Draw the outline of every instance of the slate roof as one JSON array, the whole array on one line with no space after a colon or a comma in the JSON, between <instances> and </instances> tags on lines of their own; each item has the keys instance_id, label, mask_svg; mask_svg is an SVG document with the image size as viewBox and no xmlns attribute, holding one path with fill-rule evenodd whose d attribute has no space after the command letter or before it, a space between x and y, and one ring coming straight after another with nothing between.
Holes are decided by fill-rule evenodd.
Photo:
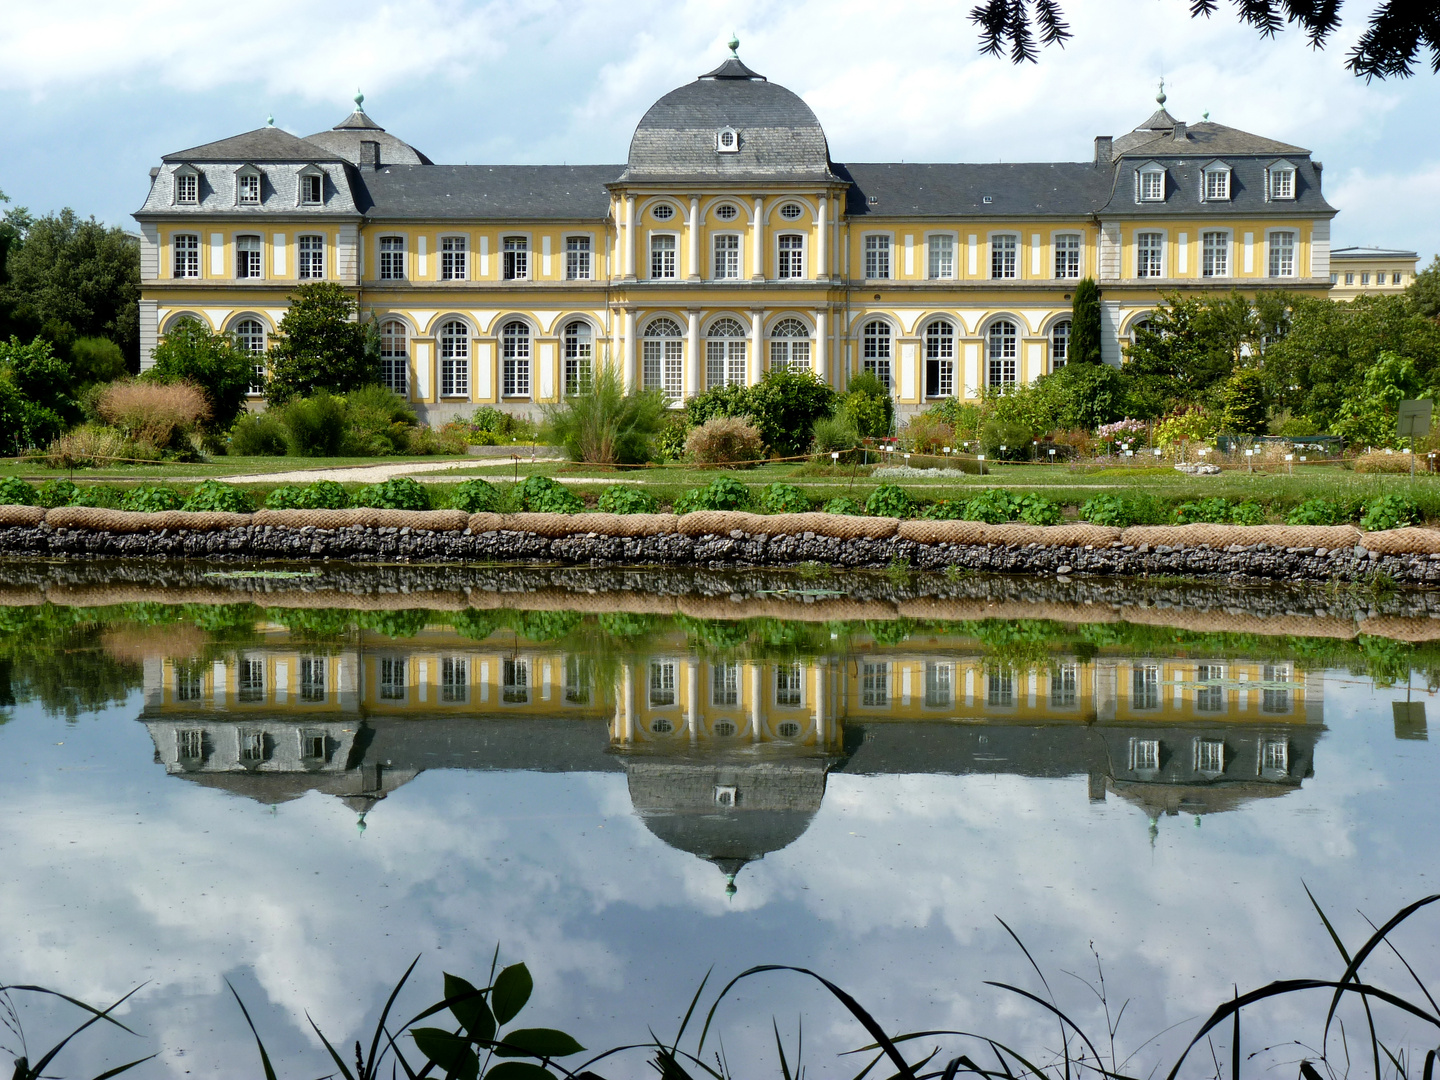
<instances>
[{"instance_id":1,"label":"slate roof","mask_svg":"<svg viewBox=\"0 0 1440 1080\"><path fill-rule=\"evenodd\" d=\"M267 126L239 135L166 155L161 159L167 163L190 162L306 162L339 161L339 157L316 144L279 129Z\"/></svg>"},{"instance_id":2,"label":"slate roof","mask_svg":"<svg viewBox=\"0 0 1440 1080\"><path fill-rule=\"evenodd\" d=\"M1398 258L1415 259L1419 257L1416 251L1359 246L1348 246L1331 249L1330 257L1332 261L1339 259L1357 259Z\"/></svg>"},{"instance_id":3,"label":"slate roof","mask_svg":"<svg viewBox=\"0 0 1440 1080\"><path fill-rule=\"evenodd\" d=\"M361 142L375 142L379 144L380 165L403 164L434 164L427 156L388 132L365 113L357 109L332 129L308 136L304 141L314 143L354 164L362 162Z\"/></svg>"},{"instance_id":4,"label":"slate roof","mask_svg":"<svg viewBox=\"0 0 1440 1080\"><path fill-rule=\"evenodd\" d=\"M1320 184L1320 171L1304 151L1282 155L1295 166L1295 199L1265 201L1265 169L1282 157L1279 153L1250 158L1233 154L1206 154L1202 157L1164 154L1123 158L1116 166L1117 172L1113 195L1102 209L1102 213L1163 217L1179 214L1224 217L1261 214L1273 216L1320 216L1334 214L1335 210L1322 196ZM1151 160L1167 168L1165 202L1135 202L1134 171ZM1231 168L1230 200L1201 201L1201 168L1218 156Z\"/></svg>"},{"instance_id":5,"label":"slate roof","mask_svg":"<svg viewBox=\"0 0 1440 1080\"><path fill-rule=\"evenodd\" d=\"M1209 157L1228 155L1256 155L1301 156L1310 154L1306 149L1211 122L1187 125L1185 141L1176 141L1172 134L1177 122L1172 120L1168 128L1158 130L1151 127L1162 110L1140 128L1115 140L1115 154L1129 156L1145 156L1151 154L1167 156L1198 155Z\"/></svg>"},{"instance_id":6,"label":"slate roof","mask_svg":"<svg viewBox=\"0 0 1440 1080\"><path fill-rule=\"evenodd\" d=\"M739 76L739 70L750 71L737 60L728 60L713 72L662 96L643 116L632 139L623 181L663 180L788 179L828 181L832 176L825 133L812 110L796 93L756 76ZM716 150L716 134L727 126L739 133L739 151L725 154Z\"/></svg>"},{"instance_id":7,"label":"slate roof","mask_svg":"<svg viewBox=\"0 0 1440 1080\"><path fill-rule=\"evenodd\" d=\"M852 216L943 216L996 217L1047 215L1073 217L1094 213L1110 198L1112 174L1109 168L1088 163L983 163L977 164L855 163L835 166L836 176L853 184L848 193L847 213Z\"/></svg>"},{"instance_id":8,"label":"slate roof","mask_svg":"<svg viewBox=\"0 0 1440 1080\"><path fill-rule=\"evenodd\" d=\"M547 220L603 220L609 215L609 194L604 185L614 181L624 167L617 165L570 166L537 165L469 166L422 165L395 165L359 172L360 208L375 221L459 218L473 220L514 219Z\"/></svg>"}]
</instances>

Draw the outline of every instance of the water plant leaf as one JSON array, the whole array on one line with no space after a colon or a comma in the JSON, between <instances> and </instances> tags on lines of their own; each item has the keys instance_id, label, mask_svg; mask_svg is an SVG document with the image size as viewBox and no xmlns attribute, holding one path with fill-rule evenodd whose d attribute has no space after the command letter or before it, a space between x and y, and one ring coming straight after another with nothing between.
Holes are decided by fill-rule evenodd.
<instances>
[{"instance_id":1,"label":"water plant leaf","mask_svg":"<svg viewBox=\"0 0 1440 1080\"><path fill-rule=\"evenodd\" d=\"M486 1080L557 1080L552 1073L540 1066L529 1062L513 1061L507 1061L493 1067L486 1074Z\"/></svg>"},{"instance_id":2,"label":"water plant leaf","mask_svg":"<svg viewBox=\"0 0 1440 1080\"><path fill-rule=\"evenodd\" d=\"M1339 982L1327 1013L1325 1028L1327 1034L1347 983L1354 979L1358 987L1358 970L1372 951L1383 941L1393 929L1421 908L1440 900L1440 894L1431 894L1405 906L1384 923L1348 961L1346 969ZM1321 916L1329 929L1329 923L1321 911ZM1339 946L1338 936L1335 941ZM1331 934L1336 937L1332 928Z\"/></svg>"},{"instance_id":3,"label":"water plant leaf","mask_svg":"<svg viewBox=\"0 0 1440 1080\"><path fill-rule=\"evenodd\" d=\"M343 1059L307 1012L305 1017L324 1045L340 1071L345 1080L355 1080L354 1076Z\"/></svg>"},{"instance_id":4,"label":"water plant leaf","mask_svg":"<svg viewBox=\"0 0 1440 1080\"><path fill-rule=\"evenodd\" d=\"M533 980L524 962L505 967L495 979L490 1001L496 1021L500 1024L505 1024L515 1017L528 1001L533 989Z\"/></svg>"},{"instance_id":5,"label":"water plant leaf","mask_svg":"<svg viewBox=\"0 0 1440 1080\"><path fill-rule=\"evenodd\" d=\"M256 1041L262 1063L262 1066L266 1080L277 1080L275 1071L269 1058L268 1053L242 1000L232 984L226 979L227 986L236 1000L249 1027Z\"/></svg>"},{"instance_id":6,"label":"water plant leaf","mask_svg":"<svg viewBox=\"0 0 1440 1080\"><path fill-rule=\"evenodd\" d=\"M451 1002L450 1011L472 1039L484 1043L490 1042L494 1037L497 1027L495 1018L485 1000L486 991L478 990L464 978L445 973L444 984L446 1000Z\"/></svg>"},{"instance_id":7,"label":"water plant leaf","mask_svg":"<svg viewBox=\"0 0 1440 1080\"><path fill-rule=\"evenodd\" d=\"M559 1030L544 1028L529 1028L510 1031L497 1041L494 1052L498 1056L505 1057L528 1056L545 1059L565 1056L583 1051L584 1047L569 1035Z\"/></svg>"},{"instance_id":8,"label":"water plant leaf","mask_svg":"<svg viewBox=\"0 0 1440 1080\"><path fill-rule=\"evenodd\" d=\"M446 1077L455 1080L477 1080L479 1069L479 1060L467 1039L438 1028L417 1028L410 1032L418 1048L429 1061L446 1070Z\"/></svg>"},{"instance_id":9,"label":"water plant leaf","mask_svg":"<svg viewBox=\"0 0 1440 1080\"><path fill-rule=\"evenodd\" d=\"M94 1077L93 1080L109 1080L109 1078L119 1075L158 1056L158 1052L142 1058L108 1070Z\"/></svg>"}]
</instances>

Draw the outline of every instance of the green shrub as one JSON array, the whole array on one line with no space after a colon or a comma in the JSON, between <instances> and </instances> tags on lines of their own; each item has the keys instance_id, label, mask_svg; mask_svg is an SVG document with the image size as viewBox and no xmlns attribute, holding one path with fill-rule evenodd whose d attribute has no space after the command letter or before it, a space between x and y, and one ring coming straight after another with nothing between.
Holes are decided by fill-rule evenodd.
<instances>
[{"instance_id":1,"label":"green shrub","mask_svg":"<svg viewBox=\"0 0 1440 1080\"><path fill-rule=\"evenodd\" d=\"M849 380L842 404L854 418L860 434L866 437L881 437L889 434L893 423L894 407L888 388L878 377L869 372L862 372Z\"/></svg>"},{"instance_id":2,"label":"green shrub","mask_svg":"<svg viewBox=\"0 0 1440 1080\"><path fill-rule=\"evenodd\" d=\"M404 398L382 385L377 384L359 388L346 394L343 401L346 430L339 450L348 456L379 456L397 453L429 452L426 437L435 440L429 429L419 429L415 412Z\"/></svg>"},{"instance_id":3,"label":"green shrub","mask_svg":"<svg viewBox=\"0 0 1440 1080\"><path fill-rule=\"evenodd\" d=\"M836 514L854 516L862 516L865 512L863 506L856 500L847 496L843 496L830 499L822 506L821 511L828 514Z\"/></svg>"},{"instance_id":4,"label":"green shrub","mask_svg":"<svg viewBox=\"0 0 1440 1080\"><path fill-rule=\"evenodd\" d=\"M119 488L113 485L103 484L95 484L80 488L77 495L73 499L69 505L111 509L121 509L122 501L121 492Z\"/></svg>"},{"instance_id":5,"label":"green shrub","mask_svg":"<svg viewBox=\"0 0 1440 1080\"><path fill-rule=\"evenodd\" d=\"M139 485L125 492L121 500L120 508L127 511L158 512L181 509L184 501L175 489L158 485Z\"/></svg>"},{"instance_id":6,"label":"green shrub","mask_svg":"<svg viewBox=\"0 0 1440 1080\"><path fill-rule=\"evenodd\" d=\"M326 457L339 456L344 448L348 434L348 417L344 399L323 390L319 390L309 397L292 399L277 410L282 425L288 453L295 456Z\"/></svg>"},{"instance_id":7,"label":"green shrub","mask_svg":"<svg viewBox=\"0 0 1440 1080\"><path fill-rule=\"evenodd\" d=\"M1328 526L1338 524L1344 521L1346 516L1342 508L1330 500L1323 498L1312 498L1292 509L1286 517L1286 523L1293 526L1314 525Z\"/></svg>"},{"instance_id":8,"label":"green shrub","mask_svg":"<svg viewBox=\"0 0 1440 1080\"><path fill-rule=\"evenodd\" d=\"M1198 523L1225 523L1231 521L1232 507L1228 500L1222 497L1209 497L1183 503L1175 508L1172 515L1173 522L1178 525Z\"/></svg>"},{"instance_id":9,"label":"green shrub","mask_svg":"<svg viewBox=\"0 0 1440 1080\"><path fill-rule=\"evenodd\" d=\"M231 427L228 436L227 453L236 456L283 456L287 450L285 426L276 415L269 412L260 413L242 412Z\"/></svg>"},{"instance_id":10,"label":"green shrub","mask_svg":"<svg viewBox=\"0 0 1440 1080\"><path fill-rule=\"evenodd\" d=\"M304 489L299 485L291 484L281 486L273 490L266 496L264 504L266 509L276 510L297 509L301 508L299 502Z\"/></svg>"},{"instance_id":11,"label":"green shrub","mask_svg":"<svg viewBox=\"0 0 1440 1080\"><path fill-rule=\"evenodd\" d=\"M352 504L359 507L420 511L431 509L429 491L422 485L409 477L394 477L383 482L361 488L353 497Z\"/></svg>"},{"instance_id":12,"label":"green shrub","mask_svg":"<svg viewBox=\"0 0 1440 1080\"><path fill-rule=\"evenodd\" d=\"M683 412L669 412L653 442L653 448L658 459L664 461L681 461L684 457L689 427Z\"/></svg>"},{"instance_id":13,"label":"green shrub","mask_svg":"<svg viewBox=\"0 0 1440 1080\"><path fill-rule=\"evenodd\" d=\"M1040 526L1050 526L1060 524L1063 518L1062 506L1052 500L1036 494L1029 494L1022 499L1018 515L1019 519L1028 524Z\"/></svg>"},{"instance_id":14,"label":"green shrub","mask_svg":"<svg viewBox=\"0 0 1440 1080\"><path fill-rule=\"evenodd\" d=\"M37 491L35 504L48 509L72 505L81 493L81 489L69 479L53 479L42 484Z\"/></svg>"},{"instance_id":15,"label":"green shrub","mask_svg":"<svg viewBox=\"0 0 1440 1080\"><path fill-rule=\"evenodd\" d=\"M520 501L524 511L546 513L571 514L584 510L583 501L555 480L541 475L534 475L527 478L520 486Z\"/></svg>"},{"instance_id":16,"label":"green shrub","mask_svg":"<svg viewBox=\"0 0 1440 1080\"><path fill-rule=\"evenodd\" d=\"M305 486L295 485L286 485L272 491L264 502L267 509L345 509L349 504L349 500L342 486L335 481L321 480Z\"/></svg>"},{"instance_id":17,"label":"green shrub","mask_svg":"<svg viewBox=\"0 0 1440 1080\"><path fill-rule=\"evenodd\" d=\"M1409 497L1397 494L1389 494L1367 501L1359 526L1366 531L1382 531L1413 524L1420 520L1420 512L1416 503Z\"/></svg>"},{"instance_id":18,"label":"green shrub","mask_svg":"<svg viewBox=\"0 0 1440 1080\"><path fill-rule=\"evenodd\" d=\"M238 487L215 480L206 480L197 485L180 508L189 511L243 513L253 512L255 508L254 502L249 493Z\"/></svg>"},{"instance_id":19,"label":"green shrub","mask_svg":"<svg viewBox=\"0 0 1440 1080\"><path fill-rule=\"evenodd\" d=\"M707 487L687 491L674 502L674 513L681 514L702 510L746 510L752 506L752 493L746 485L732 477L723 476L715 478Z\"/></svg>"},{"instance_id":20,"label":"green shrub","mask_svg":"<svg viewBox=\"0 0 1440 1080\"><path fill-rule=\"evenodd\" d=\"M944 499L933 503L923 509L920 517L931 520L958 520L965 519L966 501L957 499Z\"/></svg>"},{"instance_id":21,"label":"green shrub","mask_svg":"<svg viewBox=\"0 0 1440 1080\"><path fill-rule=\"evenodd\" d=\"M1248 500L1237 505L1231 510L1230 522L1237 525L1259 525L1264 524L1266 517L1266 510L1259 502Z\"/></svg>"},{"instance_id":22,"label":"green shrub","mask_svg":"<svg viewBox=\"0 0 1440 1080\"><path fill-rule=\"evenodd\" d=\"M1097 495L1085 501L1079 508L1079 517L1096 525L1125 528L1135 523L1131 505L1118 496L1106 493Z\"/></svg>"},{"instance_id":23,"label":"green shrub","mask_svg":"<svg viewBox=\"0 0 1440 1080\"><path fill-rule=\"evenodd\" d=\"M859 445L861 438L855 417L846 404L840 404L832 416L816 420L812 429L812 441L810 452L818 456L839 452L844 454Z\"/></svg>"},{"instance_id":24,"label":"green shrub","mask_svg":"<svg viewBox=\"0 0 1440 1080\"><path fill-rule=\"evenodd\" d=\"M652 441L668 415L666 399L661 391L633 389L627 394L618 371L609 366L601 366L587 392L571 396L558 406L546 406L542 435L549 444L563 446L572 460L594 463L636 463L649 460L652 452Z\"/></svg>"},{"instance_id":25,"label":"green shrub","mask_svg":"<svg viewBox=\"0 0 1440 1080\"><path fill-rule=\"evenodd\" d=\"M763 445L778 454L787 456L802 453L810 443L812 430L816 422L832 414L837 394L810 371L769 370L754 386L729 385L717 387L691 398L685 405L687 422L693 428L719 417L745 418L754 426Z\"/></svg>"},{"instance_id":26,"label":"green shrub","mask_svg":"<svg viewBox=\"0 0 1440 1080\"><path fill-rule=\"evenodd\" d=\"M35 505L37 497L37 492L34 486L19 478L11 476L0 481L0 505Z\"/></svg>"},{"instance_id":27,"label":"green shrub","mask_svg":"<svg viewBox=\"0 0 1440 1080\"><path fill-rule=\"evenodd\" d=\"M981 492L966 501L963 515L964 519L996 524L1013 521L1022 509L1023 499L1004 489L990 489Z\"/></svg>"},{"instance_id":28,"label":"green shrub","mask_svg":"<svg viewBox=\"0 0 1440 1080\"><path fill-rule=\"evenodd\" d=\"M601 512L625 515L634 514L650 514L658 512L659 504L654 495L637 486L623 485L611 485L604 490L598 500L598 508Z\"/></svg>"},{"instance_id":29,"label":"green shrub","mask_svg":"<svg viewBox=\"0 0 1440 1080\"><path fill-rule=\"evenodd\" d=\"M882 483L871 492L865 503L865 512L870 515L902 518L913 516L915 509L915 503L911 496L900 486L892 483Z\"/></svg>"},{"instance_id":30,"label":"green shrub","mask_svg":"<svg viewBox=\"0 0 1440 1080\"><path fill-rule=\"evenodd\" d=\"M484 513L495 512L500 500L499 491L488 481L478 478L473 478L460 483L450 497L451 508L470 513Z\"/></svg>"},{"instance_id":31,"label":"green shrub","mask_svg":"<svg viewBox=\"0 0 1440 1080\"><path fill-rule=\"evenodd\" d=\"M761 488L759 494L759 505L762 512L768 514L797 513L807 512L810 508L810 500L798 486L781 482L775 482Z\"/></svg>"}]
</instances>

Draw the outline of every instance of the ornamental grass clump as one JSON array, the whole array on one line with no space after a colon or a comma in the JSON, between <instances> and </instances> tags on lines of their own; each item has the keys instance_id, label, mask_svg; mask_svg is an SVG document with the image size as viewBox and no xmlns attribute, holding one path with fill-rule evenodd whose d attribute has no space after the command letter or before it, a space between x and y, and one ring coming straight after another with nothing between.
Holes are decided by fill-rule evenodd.
<instances>
[{"instance_id":1,"label":"ornamental grass clump","mask_svg":"<svg viewBox=\"0 0 1440 1080\"><path fill-rule=\"evenodd\" d=\"M714 416L690 431L686 440L686 454L693 461L703 464L738 467L752 466L763 457L763 446L759 430L746 417Z\"/></svg>"},{"instance_id":2,"label":"ornamental grass clump","mask_svg":"<svg viewBox=\"0 0 1440 1080\"><path fill-rule=\"evenodd\" d=\"M383 482L361 488L353 497L353 505L360 507L417 511L429 510L431 506L429 493L423 485L408 477L394 477Z\"/></svg>"},{"instance_id":3,"label":"ornamental grass clump","mask_svg":"<svg viewBox=\"0 0 1440 1080\"><path fill-rule=\"evenodd\" d=\"M635 390L626 394L619 372L603 365L586 391L567 398L562 406L546 406L541 436L549 444L563 446L571 460L599 464L627 464L648 461L652 453L652 441L667 417L667 401L660 390Z\"/></svg>"},{"instance_id":4,"label":"ornamental grass clump","mask_svg":"<svg viewBox=\"0 0 1440 1080\"><path fill-rule=\"evenodd\" d=\"M197 485L182 505L181 510L197 512L251 513L255 508L254 501L249 493L238 487L213 480L207 480Z\"/></svg>"},{"instance_id":5,"label":"ornamental grass clump","mask_svg":"<svg viewBox=\"0 0 1440 1080\"><path fill-rule=\"evenodd\" d=\"M211 406L204 392L193 383L182 381L170 383L125 380L112 383L102 392L96 408L102 418L136 442L159 449L188 448L187 437L211 417Z\"/></svg>"},{"instance_id":6,"label":"ornamental grass clump","mask_svg":"<svg viewBox=\"0 0 1440 1080\"><path fill-rule=\"evenodd\" d=\"M874 516L901 518L913 516L915 512L915 503L911 496L900 486L892 483L882 483L871 492L865 503L865 513Z\"/></svg>"},{"instance_id":7,"label":"ornamental grass clump","mask_svg":"<svg viewBox=\"0 0 1440 1080\"><path fill-rule=\"evenodd\" d=\"M684 493L674 503L674 513L682 514L700 510L711 510L728 511L749 509L753 503L752 493L746 485L732 477L722 476L716 478L704 488L693 489Z\"/></svg>"},{"instance_id":8,"label":"ornamental grass clump","mask_svg":"<svg viewBox=\"0 0 1440 1080\"><path fill-rule=\"evenodd\" d=\"M654 495L637 486L627 485L614 485L607 488L599 497L598 508L600 512L624 515L658 513L659 503Z\"/></svg>"},{"instance_id":9,"label":"ornamental grass clump","mask_svg":"<svg viewBox=\"0 0 1440 1080\"><path fill-rule=\"evenodd\" d=\"M759 492L759 506L762 512L768 514L800 513L807 512L810 508L810 500L798 486L781 482L776 482L762 487Z\"/></svg>"}]
</instances>

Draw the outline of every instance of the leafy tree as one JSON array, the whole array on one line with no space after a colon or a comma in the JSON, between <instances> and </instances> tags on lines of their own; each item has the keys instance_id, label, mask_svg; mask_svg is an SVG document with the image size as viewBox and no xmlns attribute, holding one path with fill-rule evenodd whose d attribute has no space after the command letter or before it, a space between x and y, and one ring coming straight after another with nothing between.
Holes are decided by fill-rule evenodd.
<instances>
[{"instance_id":1,"label":"leafy tree","mask_svg":"<svg viewBox=\"0 0 1440 1080\"><path fill-rule=\"evenodd\" d=\"M1134 343L1126 351L1125 373L1131 377L1135 414L1148 417L1166 414L1179 405L1214 403L1221 386L1244 357L1262 350L1268 329L1253 303L1238 291L1225 298L1182 297L1173 294L1152 314L1149 325L1136 330ZM1267 313L1272 320L1271 331L1279 328L1273 324L1279 317L1273 302L1267 301Z\"/></svg>"},{"instance_id":2,"label":"leafy tree","mask_svg":"<svg viewBox=\"0 0 1440 1080\"><path fill-rule=\"evenodd\" d=\"M113 381L126 374L126 360L123 352L117 344L106 338L85 337L77 340L71 347L71 377L77 390L88 385Z\"/></svg>"},{"instance_id":3,"label":"leafy tree","mask_svg":"<svg viewBox=\"0 0 1440 1080\"><path fill-rule=\"evenodd\" d=\"M1421 315L1434 319L1440 319L1440 255L1436 255L1429 266L1418 274L1406 291L1407 297Z\"/></svg>"},{"instance_id":4,"label":"leafy tree","mask_svg":"<svg viewBox=\"0 0 1440 1080\"><path fill-rule=\"evenodd\" d=\"M1222 393L1224 408L1221 420L1222 431L1238 434L1264 435L1267 430L1267 414L1266 385L1264 377L1257 369L1250 367L1237 367L1225 383Z\"/></svg>"},{"instance_id":5,"label":"leafy tree","mask_svg":"<svg viewBox=\"0 0 1440 1080\"><path fill-rule=\"evenodd\" d=\"M163 383L190 382L200 387L209 399L216 430L227 430L243 410L253 374L254 359L227 334L214 334L196 320L185 320L171 329L154 351L154 366L144 374L146 378Z\"/></svg>"},{"instance_id":6,"label":"leafy tree","mask_svg":"<svg viewBox=\"0 0 1440 1080\"><path fill-rule=\"evenodd\" d=\"M79 421L82 412L71 390L71 373L68 365L56 355L50 342L37 336L28 346L13 336L8 343L0 343L0 367L18 394L45 415L36 414L33 421L43 428L48 426L52 417L56 423L63 425Z\"/></svg>"},{"instance_id":7,"label":"leafy tree","mask_svg":"<svg viewBox=\"0 0 1440 1080\"><path fill-rule=\"evenodd\" d=\"M1100 363L1067 363L1066 366L1037 380L1032 389L1038 400L1040 417L1045 430L1056 427L1092 430L1100 425L1121 419L1130 413L1128 378L1120 369Z\"/></svg>"},{"instance_id":8,"label":"leafy tree","mask_svg":"<svg viewBox=\"0 0 1440 1080\"><path fill-rule=\"evenodd\" d=\"M1415 398L1421 393L1423 381L1412 359L1391 352L1382 352L1376 362L1367 367L1360 388L1342 403L1338 420L1335 425L1336 431L1350 442L1374 446L1389 446L1396 442L1398 405L1400 401Z\"/></svg>"},{"instance_id":9,"label":"leafy tree","mask_svg":"<svg viewBox=\"0 0 1440 1080\"><path fill-rule=\"evenodd\" d=\"M266 391L269 402L275 406L322 389L339 394L380 382L378 337L372 325L355 322L356 302L340 285L326 281L301 285L289 298L290 308L280 322L276 339L269 350L270 370Z\"/></svg>"},{"instance_id":10,"label":"leafy tree","mask_svg":"<svg viewBox=\"0 0 1440 1080\"><path fill-rule=\"evenodd\" d=\"M1100 363L1102 358L1101 349L1101 310L1099 290L1093 278L1087 277L1078 282L1072 295L1072 325L1067 357L1067 366L1079 363Z\"/></svg>"},{"instance_id":11,"label":"leafy tree","mask_svg":"<svg viewBox=\"0 0 1440 1080\"><path fill-rule=\"evenodd\" d=\"M121 346L132 369L139 366L139 254L137 241L118 228L108 228L93 218L82 220L69 208L26 223L21 242L6 257L6 281L0 288L0 303L9 309L12 328L23 336L42 335L66 352L77 338L105 337Z\"/></svg>"},{"instance_id":12,"label":"leafy tree","mask_svg":"<svg viewBox=\"0 0 1440 1080\"><path fill-rule=\"evenodd\" d=\"M1379 0L1361 37L1347 57L1346 68L1365 79L1409 76L1422 52L1429 49L1432 70L1440 74L1440 23L1431 4L1393 0ZM1040 45L1064 44L1072 35L1058 0L1036 0L1033 13L1025 0L982 0L970 11L970 20L980 27L981 51L995 56L1008 52L1013 63L1037 62L1037 32ZM1238 17L1265 37L1272 37L1289 22L1300 25L1312 46L1320 49L1340 25L1340 3L1330 0L1237 0ZM1216 0L1188 0L1192 17L1213 14L1217 6Z\"/></svg>"},{"instance_id":13,"label":"leafy tree","mask_svg":"<svg viewBox=\"0 0 1440 1080\"><path fill-rule=\"evenodd\" d=\"M838 395L810 371L770 370L754 387L728 386L715 388L686 402L686 419L692 425L698 426L714 416L748 417L754 424L766 446L783 455L801 454L809 445L815 422L832 414Z\"/></svg>"}]
</instances>

